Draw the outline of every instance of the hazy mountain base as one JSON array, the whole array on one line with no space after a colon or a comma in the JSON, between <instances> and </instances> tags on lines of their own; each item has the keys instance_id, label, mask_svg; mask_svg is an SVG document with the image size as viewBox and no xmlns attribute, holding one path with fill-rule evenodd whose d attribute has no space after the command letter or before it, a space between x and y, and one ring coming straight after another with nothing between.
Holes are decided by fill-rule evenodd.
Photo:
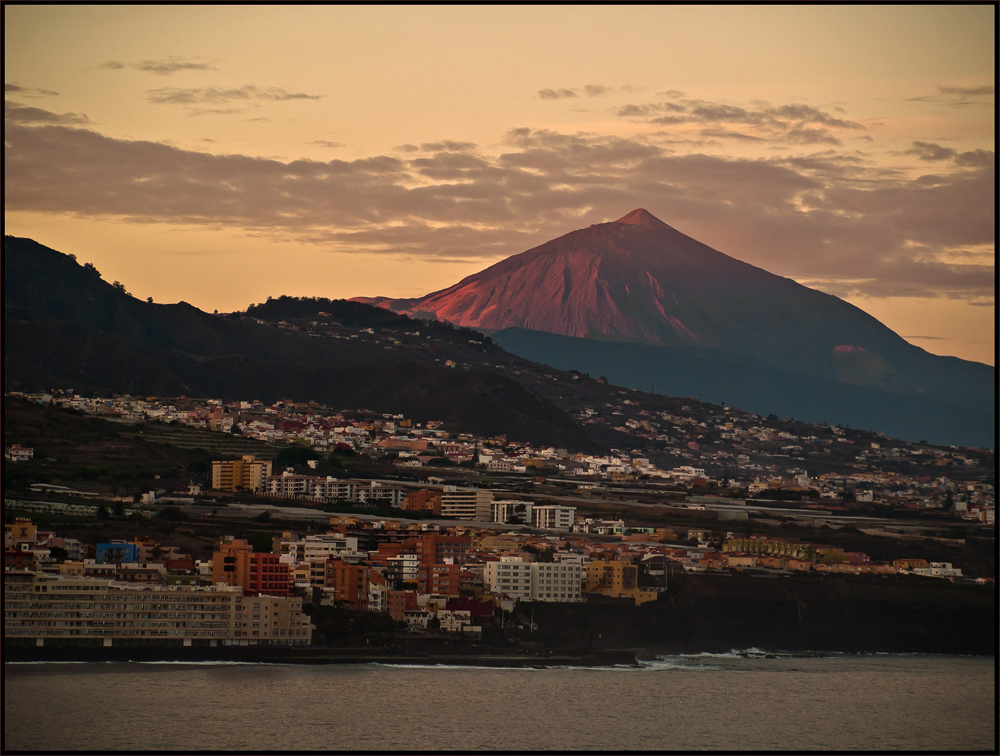
<instances>
[{"instance_id":1,"label":"hazy mountain base","mask_svg":"<svg viewBox=\"0 0 1000 756\"><path fill-rule=\"evenodd\" d=\"M844 425L876 431L905 440L993 448L995 443L995 396L988 386L974 392L958 391L927 396L904 395L810 376L772 367L751 358L710 350L578 338L515 328L492 333L494 342L518 356L565 370L576 370L595 376L603 375L613 384L675 396L692 396L708 402L721 402L763 415L772 414L801 421Z\"/></svg>"}]
</instances>

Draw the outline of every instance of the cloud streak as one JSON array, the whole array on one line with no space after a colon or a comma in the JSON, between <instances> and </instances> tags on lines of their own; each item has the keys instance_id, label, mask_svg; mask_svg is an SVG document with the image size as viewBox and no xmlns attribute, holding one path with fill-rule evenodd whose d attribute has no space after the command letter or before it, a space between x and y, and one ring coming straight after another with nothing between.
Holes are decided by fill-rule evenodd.
<instances>
[{"instance_id":1,"label":"cloud streak","mask_svg":"<svg viewBox=\"0 0 1000 756\"><path fill-rule=\"evenodd\" d=\"M235 102L261 101L314 100L320 99L323 95L315 95L299 92L292 92L280 87L260 87L253 85L246 85L235 88L216 88L212 87L196 88L162 88L146 90L147 100L152 103L189 106L198 105L217 105Z\"/></svg>"},{"instance_id":2,"label":"cloud streak","mask_svg":"<svg viewBox=\"0 0 1000 756\"><path fill-rule=\"evenodd\" d=\"M5 133L5 186L7 210L204 226L315 244L333 249L417 256L427 259L491 259L516 253L575 228L613 219L640 205L686 233L730 255L840 295L958 297L980 302L992 298L995 183L993 152L944 154L940 159L923 160L932 150L900 157L933 170L915 179L906 171L874 166L863 156L842 153L833 146L811 155L755 159L674 153L671 145L642 139L516 128L504 135L499 154L489 154L472 143L445 140L401 147L396 156L380 155L358 160L299 160L288 162L243 155L212 155L154 142L114 139L85 127L76 114L57 114L8 103Z\"/></svg>"},{"instance_id":3,"label":"cloud streak","mask_svg":"<svg viewBox=\"0 0 1000 756\"><path fill-rule=\"evenodd\" d=\"M605 95L612 91L612 88L599 84L588 84L580 89L543 89L538 92L538 96L542 99L552 100L577 98L581 96L590 97L597 97Z\"/></svg>"},{"instance_id":4,"label":"cloud streak","mask_svg":"<svg viewBox=\"0 0 1000 756\"><path fill-rule=\"evenodd\" d=\"M5 83L5 95L11 95L34 98L46 96L57 96L58 92L34 87L27 87L21 86L15 83Z\"/></svg>"},{"instance_id":5,"label":"cloud streak","mask_svg":"<svg viewBox=\"0 0 1000 756\"><path fill-rule=\"evenodd\" d=\"M906 101L939 103L954 107L985 106L992 104L995 94L995 86L987 85L976 87L963 87L943 85L938 85L936 94L926 95L910 98Z\"/></svg>"},{"instance_id":6,"label":"cloud streak","mask_svg":"<svg viewBox=\"0 0 1000 756\"><path fill-rule=\"evenodd\" d=\"M149 59L137 62L107 61L98 67L111 70L119 70L127 68L149 73L160 76L168 76L181 71L195 71L218 70L212 66L198 61L175 56L168 56L158 60Z\"/></svg>"}]
</instances>

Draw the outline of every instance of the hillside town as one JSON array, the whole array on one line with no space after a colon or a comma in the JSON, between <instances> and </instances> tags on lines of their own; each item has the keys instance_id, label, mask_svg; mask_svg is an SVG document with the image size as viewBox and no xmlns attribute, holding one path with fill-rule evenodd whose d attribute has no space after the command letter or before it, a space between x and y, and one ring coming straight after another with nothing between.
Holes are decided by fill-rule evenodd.
<instances>
[{"instance_id":1,"label":"hillside town","mask_svg":"<svg viewBox=\"0 0 1000 756\"><path fill-rule=\"evenodd\" d=\"M70 391L39 395L11 393L10 397L101 418L120 427L190 428L257 444L262 453L224 454L181 489L119 495L48 483L30 484L35 499L5 498L5 636L9 642L42 644L84 639L106 645L175 642L190 646L311 644L316 607L339 607L387 619L397 632L474 640L509 627L532 627L530 606L616 600L635 606L662 599L676 575L841 576L992 584L993 576L947 561L896 551L890 559L822 541L756 532L754 522L777 524L775 511L815 528L857 526L856 533L916 538L918 526L892 527L869 514L933 510L951 521L994 526L992 452L910 444L840 427L783 423L724 407L699 408L687 416L647 412L624 391L620 404L581 412L583 422L608 423L638 439L652 437L671 445L662 467L638 448L598 455L452 431L439 422L418 423L401 415L329 408L310 403L81 396ZM171 541L170 535L139 535L164 517L177 519L207 511L251 514L251 523L265 529L274 515L289 529L217 537L206 554ZM90 542L35 525L33 518L53 515L134 523L135 536ZM697 516L712 509L712 526L664 527L643 519L642 502ZM384 473L380 478L328 474L323 459L366 458ZM12 443L5 450L5 462L23 471L42 461L30 446ZM931 536L946 546L965 541Z\"/></svg>"},{"instance_id":2,"label":"hillside town","mask_svg":"<svg viewBox=\"0 0 1000 756\"><path fill-rule=\"evenodd\" d=\"M398 414L377 413L366 410L333 410L313 402L278 401L268 406L261 402L127 397L89 398L68 392L28 395L29 400L69 408L122 424L157 422L211 430L277 445L302 445L320 453L345 450L382 460L390 459L401 474L439 465L466 467L512 481L539 477L568 482L579 495L597 495L616 485L641 493L663 486L695 493L712 493L735 500L766 498L778 490L786 503L806 500L802 506L843 513L867 504L902 510L942 510L956 519L991 524L995 523L994 451L984 449L939 447L893 440L879 434L839 427L778 421L727 407L712 407L700 420L690 406L690 414L650 413L623 390L620 404L581 410L582 423L605 423L636 438L661 442L662 452L615 449L603 456L538 446L501 436L481 437L444 430L439 422L417 423ZM294 484L287 479L255 492L315 499L305 482ZM11 461L28 459L31 451L12 444L4 454Z\"/></svg>"}]
</instances>

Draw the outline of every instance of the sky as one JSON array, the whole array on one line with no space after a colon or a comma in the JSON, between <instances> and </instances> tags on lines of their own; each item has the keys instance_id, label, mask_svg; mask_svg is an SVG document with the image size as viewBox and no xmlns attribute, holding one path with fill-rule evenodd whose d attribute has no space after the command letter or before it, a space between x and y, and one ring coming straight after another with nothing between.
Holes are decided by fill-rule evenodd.
<instances>
[{"instance_id":1,"label":"sky","mask_svg":"<svg viewBox=\"0 0 1000 756\"><path fill-rule=\"evenodd\" d=\"M995 5L399 6L70 5L5 5L5 233L29 238L96 265L107 281L119 281L136 296L227 312L279 295L415 297L443 288L491 264L572 230L615 219L638 207L721 252L843 298L866 310L908 340L932 352L995 364Z\"/></svg>"}]
</instances>

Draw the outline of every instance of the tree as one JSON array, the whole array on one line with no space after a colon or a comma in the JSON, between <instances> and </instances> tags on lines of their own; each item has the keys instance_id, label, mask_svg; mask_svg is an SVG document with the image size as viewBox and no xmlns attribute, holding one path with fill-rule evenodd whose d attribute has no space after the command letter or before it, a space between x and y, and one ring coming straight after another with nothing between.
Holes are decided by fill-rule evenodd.
<instances>
[{"instance_id":1,"label":"tree","mask_svg":"<svg viewBox=\"0 0 1000 756\"><path fill-rule=\"evenodd\" d=\"M436 630L440 629L441 624L440 620L437 616L433 616L428 622L428 629Z\"/></svg>"},{"instance_id":2,"label":"tree","mask_svg":"<svg viewBox=\"0 0 1000 756\"><path fill-rule=\"evenodd\" d=\"M255 532L250 535L248 539L249 544L252 546L255 553L271 553L273 546L272 536L268 533L262 532Z\"/></svg>"},{"instance_id":3,"label":"tree","mask_svg":"<svg viewBox=\"0 0 1000 756\"><path fill-rule=\"evenodd\" d=\"M69 556L68 552L65 548L59 547L50 547L50 556L58 562L64 562Z\"/></svg>"},{"instance_id":4,"label":"tree","mask_svg":"<svg viewBox=\"0 0 1000 756\"><path fill-rule=\"evenodd\" d=\"M253 517L254 522L264 523L270 520L272 515L270 511L265 510Z\"/></svg>"},{"instance_id":5,"label":"tree","mask_svg":"<svg viewBox=\"0 0 1000 756\"><path fill-rule=\"evenodd\" d=\"M98 507L97 514L98 519L105 520L109 518L109 512L107 506L102 504Z\"/></svg>"},{"instance_id":6,"label":"tree","mask_svg":"<svg viewBox=\"0 0 1000 756\"><path fill-rule=\"evenodd\" d=\"M125 508L124 503L120 502L116 502L113 507L113 516L117 519L124 519L125 515Z\"/></svg>"}]
</instances>

